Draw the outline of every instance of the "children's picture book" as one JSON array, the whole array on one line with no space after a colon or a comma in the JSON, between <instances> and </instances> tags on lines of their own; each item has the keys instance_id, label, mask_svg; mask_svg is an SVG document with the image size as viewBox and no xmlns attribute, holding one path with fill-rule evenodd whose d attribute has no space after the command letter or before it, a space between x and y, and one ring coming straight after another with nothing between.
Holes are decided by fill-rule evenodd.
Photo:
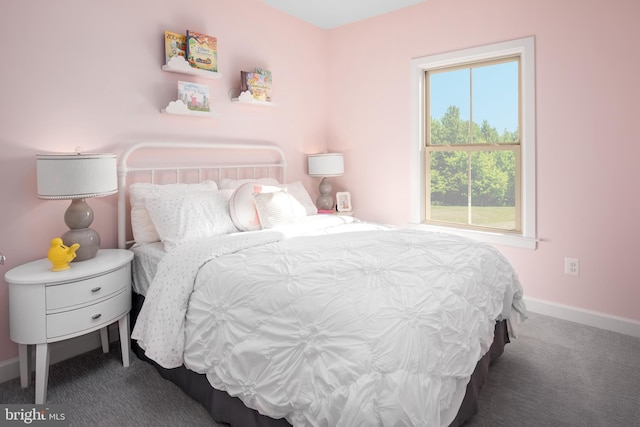
<instances>
[{"instance_id":1,"label":"children's picture book","mask_svg":"<svg viewBox=\"0 0 640 427\"><path fill-rule=\"evenodd\" d=\"M175 56L181 56L186 59L186 44L187 38L185 34L181 34L165 30L164 32L165 44L165 64L168 64L171 58Z\"/></svg>"},{"instance_id":2,"label":"children's picture book","mask_svg":"<svg viewBox=\"0 0 640 427\"><path fill-rule=\"evenodd\" d=\"M271 71L267 70L266 69L257 67L255 70L255 72L260 74L264 76L264 81L266 93L266 99L267 101L271 101L272 76Z\"/></svg>"},{"instance_id":3,"label":"children's picture book","mask_svg":"<svg viewBox=\"0 0 640 427\"><path fill-rule=\"evenodd\" d=\"M271 100L271 73L267 70L256 68L255 72L241 71L241 92L248 91L250 92L255 100L270 102Z\"/></svg>"},{"instance_id":4,"label":"children's picture book","mask_svg":"<svg viewBox=\"0 0 640 427\"><path fill-rule=\"evenodd\" d=\"M217 62L217 38L212 36L193 31L187 30L186 35L187 40L186 47L187 60L191 66L196 68L214 72L218 71Z\"/></svg>"},{"instance_id":5,"label":"children's picture book","mask_svg":"<svg viewBox=\"0 0 640 427\"><path fill-rule=\"evenodd\" d=\"M178 81L178 100L181 100L187 107L190 111L210 112L210 90L209 86L190 82Z\"/></svg>"}]
</instances>

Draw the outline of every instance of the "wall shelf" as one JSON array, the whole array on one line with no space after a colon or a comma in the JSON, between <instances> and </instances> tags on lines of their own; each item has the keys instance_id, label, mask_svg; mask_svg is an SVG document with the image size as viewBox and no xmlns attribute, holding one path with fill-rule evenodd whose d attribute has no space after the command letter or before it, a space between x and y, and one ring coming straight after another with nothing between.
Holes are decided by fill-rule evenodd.
<instances>
[{"instance_id":1,"label":"wall shelf","mask_svg":"<svg viewBox=\"0 0 640 427\"><path fill-rule=\"evenodd\" d=\"M208 112L198 111L189 110L185 103L180 100L175 101L171 101L167 107L161 110L161 113L165 114L176 115L180 115L205 118L210 118L219 116L218 114L212 111Z\"/></svg>"},{"instance_id":2,"label":"wall shelf","mask_svg":"<svg viewBox=\"0 0 640 427\"><path fill-rule=\"evenodd\" d=\"M232 103L236 103L248 105L260 106L267 107L273 107L277 104L269 101L263 101L254 99L252 94L248 91L241 92L237 89L232 89L228 92Z\"/></svg>"},{"instance_id":3,"label":"wall shelf","mask_svg":"<svg viewBox=\"0 0 640 427\"><path fill-rule=\"evenodd\" d=\"M162 66L161 69L164 71L195 76L202 77L208 79L218 79L223 76L219 73L200 69L192 67L189 64L182 56L173 56L167 64Z\"/></svg>"}]
</instances>

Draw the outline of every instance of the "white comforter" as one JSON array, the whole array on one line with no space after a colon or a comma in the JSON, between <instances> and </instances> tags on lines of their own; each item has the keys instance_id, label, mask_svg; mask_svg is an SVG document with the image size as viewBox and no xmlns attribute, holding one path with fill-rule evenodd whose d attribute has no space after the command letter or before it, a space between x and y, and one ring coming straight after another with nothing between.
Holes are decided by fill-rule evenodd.
<instances>
[{"instance_id":1,"label":"white comforter","mask_svg":"<svg viewBox=\"0 0 640 427\"><path fill-rule=\"evenodd\" d=\"M162 260L133 333L149 357L168 369L184 363L189 369L206 374L212 386L239 398L248 406L274 418L284 417L295 426L447 426L455 417L476 364L492 343L495 320L508 317L513 306L524 315L521 287L509 263L496 250L487 245L452 235L389 228L356 223L317 232L322 235L285 238L287 233L273 231L224 236L215 243L201 242L172 252ZM338 233L346 228L359 231Z\"/></svg>"}]
</instances>

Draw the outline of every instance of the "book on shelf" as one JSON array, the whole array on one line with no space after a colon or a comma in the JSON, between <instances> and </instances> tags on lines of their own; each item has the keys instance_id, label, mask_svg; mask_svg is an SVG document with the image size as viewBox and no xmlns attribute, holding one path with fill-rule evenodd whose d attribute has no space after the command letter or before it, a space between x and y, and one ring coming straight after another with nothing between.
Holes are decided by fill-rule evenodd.
<instances>
[{"instance_id":1,"label":"book on shelf","mask_svg":"<svg viewBox=\"0 0 640 427\"><path fill-rule=\"evenodd\" d=\"M192 67L213 72L217 72L217 38L212 36L193 31L187 30L186 35L186 50L187 60Z\"/></svg>"},{"instance_id":2,"label":"book on shelf","mask_svg":"<svg viewBox=\"0 0 640 427\"><path fill-rule=\"evenodd\" d=\"M272 82L272 75L271 71L263 68L257 67L256 66L255 71L255 72L264 76L264 82L267 87L270 91L271 88Z\"/></svg>"},{"instance_id":3,"label":"book on shelf","mask_svg":"<svg viewBox=\"0 0 640 427\"><path fill-rule=\"evenodd\" d=\"M261 68L256 68L253 72L246 71L241 71L241 92L249 91L255 100L270 102L271 100L271 93L272 77L270 71Z\"/></svg>"},{"instance_id":4,"label":"book on shelf","mask_svg":"<svg viewBox=\"0 0 640 427\"><path fill-rule=\"evenodd\" d=\"M266 93L266 101L271 102L272 75L271 71L263 68L256 67L255 72L259 74L264 76L263 83L264 81L264 89Z\"/></svg>"},{"instance_id":5,"label":"book on shelf","mask_svg":"<svg viewBox=\"0 0 640 427\"><path fill-rule=\"evenodd\" d=\"M210 112L210 90L209 86L190 82L178 81L178 99L182 101L190 111Z\"/></svg>"},{"instance_id":6,"label":"book on shelf","mask_svg":"<svg viewBox=\"0 0 640 427\"><path fill-rule=\"evenodd\" d=\"M165 46L165 64L168 64L171 58L175 56L181 56L186 59L186 43L187 39L186 35L170 31L164 30Z\"/></svg>"}]
</instances>

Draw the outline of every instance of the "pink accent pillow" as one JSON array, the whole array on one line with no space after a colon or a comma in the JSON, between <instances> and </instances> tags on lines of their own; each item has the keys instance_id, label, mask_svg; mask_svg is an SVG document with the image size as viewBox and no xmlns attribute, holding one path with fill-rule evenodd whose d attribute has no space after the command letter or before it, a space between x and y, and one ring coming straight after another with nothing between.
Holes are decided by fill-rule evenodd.
<instances>
[{"instance_id":1,"label":"pink accent pillow","mask_svg":"<svg viewBox=\"0 0 640 427\"><path fill-rule=\"evenodd\" d=\"M299 201L285 190L281 190L274 192L254 194L256 208L260 221L261 229L267 229L286 224L294 223L307 215L305 208Z\"/></svg>"},{"instance_id":2,"label":"pink accent pillow","mask_svg":"<svg viewBox=\"0 0 640 427\"><path fill-rule=\"evenodd\" d=\"M280 187L263 185L257 182L247 182L238 187L232 195L229 204L229 209L232 221L240 231L253 231L262 229L256 208L254 198L254 194L259 193L266 193L280 191Z\"/></svg>"}]
</instances>

